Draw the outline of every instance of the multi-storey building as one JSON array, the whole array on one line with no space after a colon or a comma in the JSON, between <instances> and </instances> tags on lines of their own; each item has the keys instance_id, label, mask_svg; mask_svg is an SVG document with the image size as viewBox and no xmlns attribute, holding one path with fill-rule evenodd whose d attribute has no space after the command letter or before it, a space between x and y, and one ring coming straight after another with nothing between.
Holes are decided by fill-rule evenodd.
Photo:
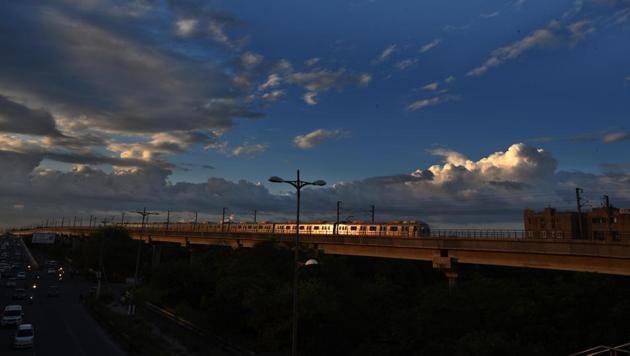
<instances>
[{"instance_id":1,"label":"multi-storey building","mask_svg":"<svg viewBox=\"0 0 630 356\"><path fill-rule=\"evenodd\" d=\"M600 207L587 212L582 212L580 222L580 217L577 212L559 212L552 208L546 208L541 212L537 212L527 209L524 212L524 226L527 236L531 238L566 239L577 239L600 240L614 241L625 240L630 241L630 209L621 209L613 207Z\"/></svg>"}]
</instances>

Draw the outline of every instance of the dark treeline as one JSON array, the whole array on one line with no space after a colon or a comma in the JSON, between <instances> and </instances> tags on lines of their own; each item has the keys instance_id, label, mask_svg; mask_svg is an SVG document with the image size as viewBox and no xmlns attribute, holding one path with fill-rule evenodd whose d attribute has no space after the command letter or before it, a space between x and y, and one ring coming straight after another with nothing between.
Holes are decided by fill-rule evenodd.
<instances>
[{"instance_id":1,"label":"dark treeline","mask_svg":"<svg viewBox=\"0 0 630 356\"><path fill-rule=\"evenodd\" d=\"M559 355L602 344L618 344L630 341L630 278L594 274L462 265L457 287L450 291L443 275L426 262L319 255L320 265L301 269L299 288L299 348L302 355ZM259 352L289 350L291 333L292 251L270 241L252 248L195 247L192 255L183 247L162 245L162 264L155 270L150 269L150 247L143 251L143 270L147 278L142 291L143 297L172 308L205 327ZM131 271L135 261L135 243L122 237L117 244L111 243L104 263L110 270ZM86 261L98 256L99 237L95 236L75 250ZM304 259L315 256L313 251L303 251Z\"/></svg>"}]
</instances>

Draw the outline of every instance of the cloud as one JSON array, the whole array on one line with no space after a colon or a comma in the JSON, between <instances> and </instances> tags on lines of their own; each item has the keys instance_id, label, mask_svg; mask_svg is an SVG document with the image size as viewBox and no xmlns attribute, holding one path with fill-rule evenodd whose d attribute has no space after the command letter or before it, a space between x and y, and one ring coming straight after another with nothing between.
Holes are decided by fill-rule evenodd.
<instances>
[{"instance_id":1,"label":"cloud","mask_svg":"<svg viewBox=\"0 0 630 356\"><path fill-rule=\"evenodd\" d=\"M32 109L22 104L15 102L4 96L0 95L0 131L22 134L26 134L52 136L63 136L57 128L54 117L49 113L43 110Z\"/></svg>"},{"instance_id":2,"label":"cloud","mask_svg":"<svg viewBox=\"0 0 630 356\"><path fill-rule=\"evenodd\" d=\"M250 144L246 142L242 145L236 147L232 150L231 154L234 156L249 156L266 151L270 145L266 144Z\"/></svg>"},{"instance_id":3,"label":"cloud","mask_svg":"<svg viewBox=\"0 0 630 356\"><path fill-rule=\"evenodd\" d=\"M389 59L397 50L397 46L396 44L392 44L383 50L377 58L372 61L373 64L379 64L383 63Z\"/></svg>"},{"instance_id":4,"label":"cloud","mask_svg":"<svg viewBox=\"0 0 630 356\"><path fill-rule=\"evenodd\" d=\"M263 90L271 88L276 86L280 84L281 80L281 78L277 73L274 73L270 74L265 82L259 86L259 90Z\"/></svg>"},{"instance_id":5,"label":"cloud","mask_svg":"<svg viewBox=\"0 0 630 356\"><path fill-rule=\"evenodd\" d=\"M447 84L449 84L455 81L457 79L453 76L450 76L448 77L443 81Z\"/></svg>"},{"instance_id":6,"label":"cloud","mask_svg":"<svg viewBox=\"0 0 630 356\"><path fill-rule=\"evenodd\" d=\"M408 58L410 59L405 59L398 62L395 65L398 70L403 71L408 69L416 65L418 61L418 59L412 58Z\"/></svg>"},{"instance_id":7,"label":"cloud","mask_svg":"<svg viewBox=\"0 0 630 356\"><path fill-rule=\"evenodd\" d=\"M440 94L430 98L420 99L413 102L407 106L407 111L415 111L429 107L453 101L459 98L456 96L445 94Z\"/></svg>"},{"instance_id":8,"label":"cloud","mask_svg":"<svg viewBox=\"0 0 630 356\"><path fill-rule=\"evenodd\" d=\"M274 102L285 96L285 92L281 90L275 90L267 93L265 93L260 97L264 100L270 102Z\"/></svg>"},{"instance_id":9,"label":"cloud","mask_svg":"<svg viewBox=\"0 0 630 356\"><path fill-rule=\"evenodd\" d=\"M508 61L516 59L528 51L537 48L543 48L565 44L569 46L573 46L586 38L586 36L594 31L594 29L590 21L582 20L563 25L559 22L554 20L544 28L538 29L525 37L509 45L496 49L492 51L489 58L481 65L471 70L466 74L469 76L479 76L484 74L490 69L501 65Z\"/></svg>"},{"instance_id":10,"label":"cloud","mask_svg":"<svg viewBox=\"0 0 630 356\"><path fill-rule=\"evenodd\" d=\"M319 62L320 60L320 58L316 57L312 58L311 58L305 61L305 65L308 67L313 66Z\"/></svg>"},{"instance_id":11,"label":"cloud","mask_svg":"<svg viewBox=\"0 0 630 356\"><path fill-rule=\"evenodd\" d=\"M261 114L250 109L246 98L248 94L234 85L229 72L208 49L208 43L190 43L197 51L174 53L172 43L155 41L153 37L159 30L159 19L154 11L125 22L98 8L77 9L78 4L68 2L42 3L10 3L3 7L3 16L15 21L0 21L0 33L21 33L21 35L3 39L3 50L13 55L0 57L0 66L12 69L0 75L0 94L16 103L28 103L28 107L47 112L56 118L83 119L92 130L125 133L163 132L173 129L230 128L236 117L260 117ZM22 44L29 43L28 49Z\"/></svg>"},{"instance_id":12,"label":"cloud","mask_svg":"<svg viewBox=\"0 0 630 356\"><path fill-rule=\"evenodd\" d=\"M434 40L422 46L419 51L420 53L424 53L427 52L436 47L441 43L441 40L439 39L434 39Z\"/></svg>"},{"instance_id":13,"label":"cloud","mask_svg":"<svg viewBox=\"0 0 630 356\"><path fill-rule=\"evenodd\" d=\"M423 90L430 91L434 91L438 89L439 83L437 82L432 82L422 87Z\"/></svg>"},{"instance_id":14,"label":"cloud","mask_svg":"<svg viewBox=\"0 0 630 356\"><path fill-rule=\"evenodd\" d=\"M498 11L493 11L495 12L488 13L484 13L480 14L480 17L486 19L495 17L499 15L501 13Z\"/></svg>"},{"instance_id":15,"label":"cloud","mask_svg":"<svg viewBox=\"0 0 630 356\"><path fill-rule=\"evenodd\" d=\"M315 105L318 103L317 100L317 93L315 92L308 92L303 95L303 99L307 104L311 105Z\"/></svg>"},{"instance_id":16,"label":"cloud","mask_svg":"<svg viewBox=\"0 0 630 356\"><path fill-rule=\"evenodd\" d=\"M175 22L175 24L176 34L181 37L188 37L192 35L196 30L198 25L198 21L195 19L181 19Z\"/></svg>"},{"instance_id":17,"label":"cloud","mask_svg":"<svg viewBox=\"0 0 630 356\"><path fill-rule=\"evenodd\" d=\"M342 133L340 130L332 130L318 129L314 131L304 135L299 135L294 138L294 143L298 148L303 149L309 149L322 143L327 140L338 138Z\"/></svg>"},{"instance_id":18,"label":"cloud","mask_svg":"<svg viewBox=\"0 0 630 356\"><path fill-rule=\"evenodd\" d=\"M630 140L630 132L620 131L614 131L616 132L611 132L604 135L603 140L603 142L607 143L611 143L623 141Z\"/></svg>"},{"instance_id":19,"label":"cloud","mask_svg":"<svg viewBox=\"0 0 630 356\"><path fill-rule=\"evenodd\" d=\"M558 171L558 161L546 150L517 142L502 150L474 159L452 149L440 148L429 151L439 158L438 162L409 169L409 173L372 177L354 181L334 182L325 188L302 190L304 221L319 219L334 220L334 203L339 200L352 210L357 219L369 219L367 212L369 205L375 205L379 221L398 219L420 219L429 222L433 228L464 227L490 227L521 228L523 208L541 209L550 205L560 209L573 209L575 187L586 187L587 196L611 195L616 206L630 205L630 173L626 164L607 163L602 174ZM77 165L68 172L37 168L42 158L29 154L0 151L0 219L6 223L27 222L39 222L48 217L100 215L116 215L120 212L146 206L159 211L171 210L182 216L191 211L199 211L201 220L217 221L222 207L229 207L236 221L242 221L253 208L266 212L268 220L279 221L290 219L294 211L295 196L293 190L274 195L263 185L246 181L231 181L213 176L203 183L169 182L170 170L158 167L146 167L130 170L118 169L108 173L88 165ZM13 205L22 205L29 208L18 212Z\"/></svg>"}]
</instances>

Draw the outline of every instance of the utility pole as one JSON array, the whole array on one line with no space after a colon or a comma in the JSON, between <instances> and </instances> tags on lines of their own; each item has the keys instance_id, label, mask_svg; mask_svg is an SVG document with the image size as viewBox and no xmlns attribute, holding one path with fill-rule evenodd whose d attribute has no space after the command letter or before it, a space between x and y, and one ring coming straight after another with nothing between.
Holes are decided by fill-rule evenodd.
<instances>
[{"instance_id":1,"label":"utility pole","mask_svg":"<svg viewBox=\"0 0 630 356\"><path fill-rule=\"evenodd\" d=\"M583 229L582 208L583 205L582 200L581 194L583 193L583 189L581 188L575 188L578 217L578 238L583 240L584 236Z\"/></svg>"},{"instance_id":2,"label":"utility pole","mask_svg":"<svg viewBox=\"0 0 630 356\"><path fill-rule=\"evenodd\" d=\"M75 215L73 218L73 228L77 227L76 226L76 221L77 219Z\"/></svg>"},{"instance_id":3,"label":"utility pole","mask_svg":"<svg viewBox=\"0 0 630 356\"><path fill-rule=\"evenodd\" d=\"M334 227L334 232L333 230L334 235L337 235L338 233L338 228L340 221L340 213L342 202L343 201L337 201L336 206L336 223Z\"/></svg>"},{"instance_id":4,"label":"utility pole","mask_svg":"<svg viewBox=\"0 0 630 356\"><path fill-rule=\"evenodd\" d=\"M89 226L89 228L92 228L92 221L93 217L94 216L90 215Z\"/></svg>"},{"instance_id":5,"label":"utility pole","mask_svg":"<svg viewBox=\"0 0 630 356\"><path fill-rule=\"evenodd\" d=\"M224 230L225 216L227 209L228 208L224 207L222 209L222 213L221 228L222 233Z\"/></svg>"},{"instance_id":6,"label":"utility pole","mask_svg":"<svg viewBox=\"0 0 630 356\"><path fill-rule=\"evenodd\" d=\"M375 218L375 205L370 205L371 211L371 223L374 224Z\"/></svg>"},{"instance_id":7,"label":"utility pole","mask_svg":"<svg viewBox=\"0 0 630 356\"><path fill-rule=\"evenodd\" d=\"M63 229L64 225L64 221L65 217L62 217L61 222L60 228Z\"/></svg>"},{"instance_id":8,"label":"utility pole","mask_svg":"<svg viewBox=\"0 0 630 356\"><path fill-rule=\"evenodd\" d=\"M45 227L48 228L49 224L49 218L46 218L46 220Z\"/></svg>"},{"instance_id":9,"label":"utility pole","mask_svg":"<svg viewBox=\"0 0 630 356\"><path fill-rule=\"evenodd\" d=\"M258 223L257 222L257 211L255 208L254 213L254 224Z\"/></svg>"},{"instance_id":10,"label":"utility pole","mask_svg":"<svg viewBox=\"0 0 630 356\"><path fill-rule=\"evenodd\" d=\"M167 210L167 214L166 227L166 231L170 230L169 229L170 219L170 210Z\"/></svg>"},{"instance_id":11,"label":"utility pole","mask_svg":"<svg viewBox=\"0 0 630 356\"><path fill-rule=\"evenodd\" d=\"M96 295L97 301L100 296L101 292L101 281L103 274L103 257L104 251L105 235L105 231L102 231L101 242L99 256L99 269L97 273L97 290ZM102 223L104 228L105 227L107 223L107 219L103 219Z\"/></svg>"},{"instance_id":12,"label":"utility pole","mask_svg":"<svg viewBox=\"0 0 630 356\"><path fill-rule=\"evenodd\" d=\"M136 211L135 213L142 215L142 220L140 234L138 241L138 246L136 262L134 277L134 294L137 292L141 254L142 245L143 241L145 224L148 223L148 219L150 215L158 215L158 212L148 212L145 206L142 211ZM130 315L135 315L135 297L132 293L132 302L129 306L128 313Z\"/></svg>"}]
</instances>

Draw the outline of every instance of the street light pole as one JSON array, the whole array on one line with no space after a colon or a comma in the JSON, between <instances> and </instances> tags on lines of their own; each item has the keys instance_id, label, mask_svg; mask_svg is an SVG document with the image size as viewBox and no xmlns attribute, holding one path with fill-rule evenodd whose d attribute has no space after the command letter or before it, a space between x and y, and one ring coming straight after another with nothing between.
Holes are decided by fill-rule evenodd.
<instances>
[{"instance_id":1,"label":"street light pole","mask_svg":"<svg viewBox=\"0 0 630 356\"><path fill-rule=\"evenodd\" d=\"M273 183L286 183L292 185L296 190L297 205L296 208L296 230L294 248L293 293L292 333L292 356L297 356L298 319L298 279L299 257L299 251L300 217L300 207L301 189L304 187L309 185L322 186L326 184L326 182L322 180L311 182L302 181L300 177L300 171L297 169L297 179L294 181L288 181L276 176L270 177L269 181Z\"/></svg>"}]
</instances>

